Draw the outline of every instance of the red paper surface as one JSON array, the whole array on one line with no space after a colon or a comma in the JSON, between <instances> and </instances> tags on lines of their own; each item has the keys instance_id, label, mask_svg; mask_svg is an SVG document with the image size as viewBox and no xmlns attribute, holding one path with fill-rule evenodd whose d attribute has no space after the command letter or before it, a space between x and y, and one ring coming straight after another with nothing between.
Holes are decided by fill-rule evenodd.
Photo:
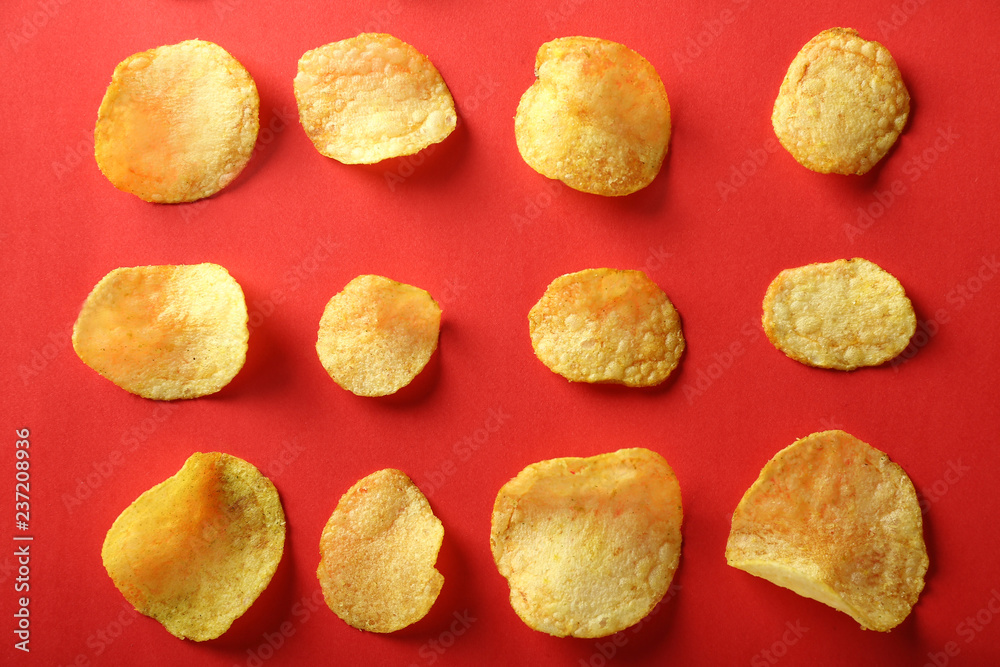
<instances>
[{"instance_id":1,"label":"red paper surface","mask_svg":"<svg viewBox=\"0 0 1000 667\"><path fill-rule=\"evenodd\" d=\"M3 394L0 472L0 663L15 665L209 665L378 664L988 665L1000 660L997 467L997 202L997 4L927 0L787 3L760 0L600 3L593 0L482 2L159 1L7 0L0 19L5 76L2 154ZM498 488L532 461L639 446L663 453L680 479L685 509L684 548L672 595L641 625L604 640L557 639L528 629L515 615L488 548L490 513ZM732 511L769 457L801 436L836 426L887 452L909 474L923 499L930 564L926 588L908 620L889 634L862 631L850 617L727 566L723 555ZM218 640L200 644L172 638L157 622L134 613L103 570L99 548L110 524L139 494L171 475L196 451L220 450L245 458L273 478L289 519L285 554L276 575L257 603ZM240 178L216 197L189 205L151 205L110 186L91 157L95 115L115 65L131 53L195 37L217 42L245 64L262 97L260 148ZM607 199L571 191L531 171L516 152L512 118L521 93L532 83L535 51L546 40L576 33L621 41L653 62L669 91L674 129L667 162L651 186L627 198ZM127 394L79 362L67 336L85 295L116 266L208 261L226 266L246 292L252 329L246 366L228 387L210 397L164 405ZM460 125L449 139L417 156L368 167L343 165L318 155L298 123L292 84L299 55L317 46L372 30L390 32L429 55L458 101ZM340 496L359 478L385 466L402 468L424 490L446 530L439 562L445 586L429 617L401 632L385 636L354 631L321 604L316 576L319 534ZM788 64L807 39L833 26L849 26L889 47L913 97L911 120L889 157L864 178L811 173L778 148L769 122L773 100ZM645 269L681 312L688 348L674 378L654 390L569 384L532 356L525 315L552 279L566 272L601 266ZM846 373L808 368L775 351L759 330L760 304L769 281L783 268L858 255L895 274L913 301L922 325L906 362ZM414 387L386 399L357 398L335 386L318 362L313 343L326 300L361 272L382 274L427 289L445 310L439 352ZM15 529L15 430L30 429L30 528ZM27 593L17 592L16 536L31 536ZM21 596L29 597L30 654L14 648Z\"/></svg>"}]
</instances>

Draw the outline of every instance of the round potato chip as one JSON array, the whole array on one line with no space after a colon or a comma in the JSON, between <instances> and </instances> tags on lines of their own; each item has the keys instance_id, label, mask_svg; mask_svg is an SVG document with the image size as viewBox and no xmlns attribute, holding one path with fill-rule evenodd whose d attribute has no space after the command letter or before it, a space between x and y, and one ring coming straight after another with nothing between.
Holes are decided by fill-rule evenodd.
<instances>
[{"instance_id":1,"label":"round potato chip","mask_svg":"<svg viewBox=\"0 0 1000 667\"><path fill-rule=\"evenodd\" d=\"M193 453L178 473L139 496L113 523L102 546L102 561L115 586L138 611L159 621L172 635L201 642L221 636L252 604L268 585L282 557L285 537L285 516L275 486L250 463L225 453Z\"/></svg>"},{"instance_id":2,"label":"round potato chip","mask_svg":"<svg viewBox=\"0 0 1000 667\"><path fill-rule=\"evenodd\" d=\"M414 154L426 147L444 140L456 127L457 117L452 96L439 72L427 57L405 42L387 34L365 33L356 37L329 44L306 52L299 61L294 90L302 126L320 153L346 164L371 164L389 158Z\"/></svg>"},{"instance_id":3,"label":"round potato chip","mask_svg":"<svg viewBox=\"0 0 1000 667\"><path fill-rule=\"evenodd\" d=\"M247 310L242 289L222 266L207 263L196 265L170 265L118 268L106 275L94 288L84 303L73 330L73 348L84 363L125 390L149 399L168 400L197 397L217 392L237 374L244 364L248 345Z\"/></svg>"},{"instance_id":4,"label":"round potato chip","mask_svg":"<svg viewBox=\"0 0 1000 667\"><path fill-rule=\"evenodd\" d=\"M635 387L656 385L664 381L677 365L685 347L679 316L664 292L641 271L600 268L563 275L552 282L529 313L529 331L535 354L548 368L571 381L615 383Z\"/></svg>"},{"instance_id":5,"label":"round potato chip","mask_svg":"<svg viewBox=\"0 0 1000 667\"><path fill-rule=\"evenodd\" d=\"M411 382L426 365L438 344L441 309L425 290L379 276L363 275L354 279L329 301L321 318L316 348L321 363L337 384L359 396L382 396L394 393Z\"/></svg>"},{"instance_id":6,"label":"round potato chip","mask_svg":"<svg viewBox=\"0 0 1000 667\"><path fill-rule=\"evenodd\" d=\"M632 626L648 614L667 591L680 559L682 510L679 485L669 465L658 453L635 447L588 458L558 458L529 465L500 489L493 509L490 544L498 570L509 582L511 607L529 627L557 636L603 637Z\"/></svg>"},{"instance_id":7,"label":"round potato chip","mask_svg":"<svg viewBox=\"0 0 1000 667\"><path fill-rule=\"evenodd\" d=\"M395 632L425 617L438 596L445 579L434 567L443 538L443 528L425 497L405 474L396 469L384 469L361 479L343 495L325 527L320 542L321 559L317 573L327 604L343 621L358 629L381 633Z\"/></svg>"},{"instance_id":8,"label":"round potato chip","mask_svg":"<svg viewBox=\"0 0 1000 667\"><path fill-rule=\"evenodd\" d=\"M769 286L763 304L762 322L765 333L774 346L791 358L811 366L847 370L863 366L876 366L896 356L906 348L916 328L916 317L911 303L897 279L869 260L855 259L813 264L782 271Z\"/></svg>"},{"instance_id":9,"label":"round potato chip","mask_svg":"<svg viewBox=\"0 0 1000 667\"><path fill-rule=\"evenodd\" d=\"M166 203L189 202L213 195L234 180L250 159L259 129L259 98L254 81L241 64L217 44L199 40L190 40L131 55L117 66L100 107L95 132L95 154L99 168L116 187L149 202Z\"/></svg>"},{"instance_id":10,"label":"round potato chip","mask_svg":"<svg viewBox=\"0 0 1000 667\"><path fill-rule=\"evenodd\" d=\"M639 54L618 43L591 37L562 37L544 44L538 49L535 68L536 80L522 96L515 115L516 142L523 159L534 170L580 191L607 196L627 195L646 187L657 175L667 152L671 129L669 104L663 83L652 65Z\"/></svg>"},{"instance_id":11,"label":"round potato chip","mask_svg":"<svg viewBox=\"0 0 1000 667\"><path fill-rule=\"evenodd\" d=\"M849 614L866 629L888 631L905 620L923 588L928 559L923 537L921 512L914 487L905 472L884 453L840 430L813 433L780 451L764 467L757 481L750 487L734 512L726 553L728 564Z\"/></svg>"},{"instance_id":12,"label":"round potato chip","mask_svg":"<svg viewBox=\"0 0 1000 667\"><path fill-rule=\"evenodd\" d=\"M834 28L822 32L807 43L793 60L781 85L773 110L772 123L779 141L799 163L811 170L822 173L865 174L890 150L906 123L909 112L910 98L897 66L887 49L877 42L863 40L854 29Z\"/></svg>"}]
</instances>

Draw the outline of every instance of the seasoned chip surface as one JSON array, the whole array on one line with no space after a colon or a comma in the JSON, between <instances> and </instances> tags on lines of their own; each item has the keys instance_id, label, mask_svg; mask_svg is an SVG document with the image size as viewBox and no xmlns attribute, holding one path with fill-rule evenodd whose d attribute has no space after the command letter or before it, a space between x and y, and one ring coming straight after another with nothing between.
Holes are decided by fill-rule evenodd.
<instances>
[{"instance_id":1,"label":"seasoned chip surface","mask_svg":"<svg viewBox=\"0 0 1000 667\"><path fill-rule=\"evenodd\" d=\"M444 578L434 567L443 538L443 528L425 497L405 474L394 468L376 472L360 480L343 495L323 531L320 544L321 559L317 573L328 606L345 622L358 629L382 633L397 631L423 618L436 600L443 584Z\"/></svg>"},{"instance_id":2,"label":"seasoned chip surface","mask_svg":"<svg viewBox=\"0 0 1000 667\"><path fill-rule=\"evenodd\" d=\"M807 43L793 60L781 85L773 110L772 123L779 141L802 166L821 173L864 174L887 153L905 126L909 114L910 98L895 62L887 49L877 42L863 40L854 29L834 28L822 32Z\"/></svg>"},{"instance_id":3,"label":"seasoned chip surface","mask_svg":"<svg viewBox=\"0 0 1000 667\"><path fill-rule=\"evenodd\" d=\"M442 141L455 129L457 117L452 96L439 72L427 57L405 42L387 34L365 33L356 37L325 45L307 52L300 58L294 88L302 127L321 154L347 164L371 164L388 158L413 154L430 145Z\"/></svg>"},{"instance_id":4,"label":"seasoned chip surface","mask_svg":"<svg viewBox=\"0 0 1000 667\"><path fill-rule=\"evenodd\" d=\"M639 54L618 43L592 37L563 37L543 44L537 53L535 71L537 79L521 98L515 117L515 132L518 149L526 163L536 171L580 191L607 196L627 195L647 186L657 175L667 152L671 128L669 104L663 83L652 65Z\"/></svg>"},{"instance_id":5,"label":"seasoned chip surface","mask_svg":"<svg viewBox=\"0 0 1000 667\"><path fill-rule=\"evenodd\" d=\"M354 279L329 301L321 319L316 347L321 363L338 385L359 396L381 396L391 394L410 383L426 365L437 346L439 336L441 309L425 290L379 276L363 275Z\"/></svg>"},{"instance_id":6,"label":"seasoned chip surface","mask_svg":"<svg viewBox=\"0 0 1000 667\"><path fill-rule=\"evenodd\" d=\"M672 470L659 454L636 447L588 458L559 458L530 465L499 490L493 510L490 543L499 572L509 581L511 606L529 627L557 636L602 637L627 628L646 616L667 591L680 559L682 511L680 489Z\"/></svg>"},{"instance_id":7,"label":"seasoned chip surface","mask_svg":"<svg viewBox=\"0 0 1000 667\"><path fill-rule=\"evenodd\" d=\"M887 632L906 618L923 588L928 559L923 537L921 512L913 485L900 466L890 461L887 455L841 430L817 432L793 443L770 460L735 510L725 556L729 564L847 613L867 629Z\"/></svg>"},{"instance_id":8,"label":"seasoned chip surface","mask_svg":"<svg viewBox=\"0 0 1000 667\"><path fill-rule=\"evenodd\" d=\"M239 372L245 361L248 339L246 303L241 287L222 266L207 263L195 265L168 265L119 268L106 275L94 288L84 303L73 330L73 347L82 361L123 389L150 399L167 400L198 397L219 391Z\"/></svg>"},{"instance_id":9,"label":"seasoned chip surface","mask_svg":"<svg viewBox=\"0 0 1000 667\"><path fill-rule=\"evenodd\" d=\"M870 261L854 258L814 264L782 271L769 286L763 304L762 326L770 341L789 357L811 366L847 370L863 366L876 366L896 356L906 348L916 328L916 317L911 303L897 279Z\"/></svg>"},{"instance_id":10,"label":"seasoned chip surface","mask_svg":"<svg viewBox=\"0 0 1000 667\"><path fill-rule=\"evenodd\" d=\"M113 523L102 546L102 561L115 586L138 611L159 621L172 635L201 642L219 637L245 612L268 585L282 557L285 535L285 516L275 487L250 463L225 453L193 453L178 473L139 496Z\"/></svg>"},{"instance_id":11,"label":"seasoned chip surface","mask_svg":"<svg viewBox=\"0 0 1000 667\"><path fill-rule=\"evenodd\" d=\"M253 79L238 61L216 44L199 40L191 40L131 55L117 66L99 110L95 134L95 154L99 168L116 187L150 202L172 203L193 201L213 195L231 182L242 170L251 156L259 128L259 98Z\"/></svg>"},{"instance_id":12,"label":"seasoned chip surface","mask_svg":"<svg viewBox=\"0 0 1000 667\"><path fill-rule=\"evenodd\" d=\"M634 387L656 385L663 381L677 365L685 347L679 316L664 292L641 271L600 268L563 275L552 282L529 313L529 330L535 354L547 367L571 381L616 383Z\"/></svg>"}]
</instances>

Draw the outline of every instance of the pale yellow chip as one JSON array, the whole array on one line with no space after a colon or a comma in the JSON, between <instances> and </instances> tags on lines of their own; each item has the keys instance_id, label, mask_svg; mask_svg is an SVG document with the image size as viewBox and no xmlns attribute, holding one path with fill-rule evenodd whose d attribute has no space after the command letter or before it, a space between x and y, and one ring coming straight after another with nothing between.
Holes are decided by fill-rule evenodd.
<instances>
[{"instance_id":1,"label":"pale yellow chip","mask_svg":"<svg viewBox=\"0 0 1000 667\"><path fill-rule=\"evenodd\" d=\"M656 385L664 381L678 364L685 347L685 342L679 316L665 293L641 271L600 268L563 275L552 282L529 313L529 331L535 354L548 368L571 381L595 383L604 382L636 387Z\"/></svg>"},{"instance_id":2,"label":"pale yellow chip","mask_svg":"<svg viewBox=\"0 0 1000 667\"><path fill-rule=\"evenodd\" d=\"M364 33L356 37L329 44L306 52L299 61L294 86L301 124L318 151L322 154L348 164L372 164L389 158L414 154L426 147L444 140L455 129L457 118L453 98L441 75L429 59L410 45L388 34Z\"/></svg>"},{"instance_id":3,"label":"pale yellow chip","mask_svg":"<svg viewBox=\"0 0 1000 667\"><path fill-rule=\"evenodd\" d=\"M516 142L523 159L534 170L580 191L607 196L627 195L647 186L657 175L667 152L671 128L669 104L663 83L653 66L639 54L618 43L592 37L563 37L543 44L536 55L535 81L522 96L515 115Z\"/></svg>"},{"instance_id":4,"label":"pale yellow chip","mask_svg":"<svg viewBox=\"0 0 1000 667\"><path fill-rule=\"evenodd\" d=\"M906 619L922 590L929 561L923 537L921 509L912 483L900 466L890 461L887 455L841 430L817 432L791 444L769 461L734 511L726 552L728 564L849 614L866 629L888 631Z\"/></svg>"},{"instance_id":5,"label":"pale yellow chip","mask_svg":"<svg viewBox=\"0 0 1000 667\"><path fill-rule=\"evenodd\" d=\"M493 509L490 542L496 566L509 583L511 605L520 618L531 628L557 636L602 637L630 627L646 616L667 592L679 562L681 546L682 505L679 485L669 465L660 455L646 449L634 448L587 458L558 458L529 465L500 489Z\"/></svg>"},{"instance_id":6,"label":"pale yellow chip","mask_svg":"<svg viewBox=\"0 0 1000 667\"><path fill-rule=\"evenodd\" d=\"M259 130L259 98L254 81L242 65L217 44L199 40L191 40L131 55L116 67L99 110L95 134L95 153L99 168L116 187L150 202L173 203L194 201L214 194L229 184L244 168L251 156Z\"/></svg>"},{"instance_id":7,"label":"pale yellow chip","mask_svg":"<svg viewBox=\"0 0 1000 667\"><path fill-rule=\"evenodd\" d=\"M84 302L73 330L73 347L83 362L123 389L146 398L161 400L192 398L218 392L239 372L245 361L248 344L247 311L242 289L222 266L207 263L196 265L169 265L120 268L113 270L98 283Z\"/></svg>"},{"instance_id":8,"label":"pale yellow chip","mask_svg":"<svg viewBox=\"0 0 1000 667\"><path fill-rule=\"evenodd\" d=\"M916 317L911 303L897 279L869 260L855 259L813 264L782 271L769 286L764 299L762 322L765 333L774 346L791 358L811 366L847 370L863 366L876 366L895 357L905 349L916 329Z\"/></svg>"},{"instance_id":9,"label":"pale yellow chip","mask_svg":"<svg viewBox=\"0 0 1000 667\"><path fill-rule=\"evenodd\" d=\"M405 474L396 469L384 469L362 478L343 495L325 527L320 540L321 559L317 573L327 604L343 621L358 629L381 633L395 632L416 622L426 615L439 595L445 578L434 567L443 538L443 525L434 514L426 498Z\"/></svg>"},{"instance_id":10,"label":"pale yellow chip","mask_svg":"<svg viewBox=\"0 0 1000 667\"><path fill-rule=\"evenodd\" d=\"M359 396L382 396L394 393L411 382L427 364L438 344L441 314L441 309L425 290L380 276L362 275L354 279L328 302L320 322L316 348L321 363L337 384Z\"/></svg>"},{"instance_id":11,"label":"pale yellow chip","mask_svg":"<svg viewBox=\"0 0 1000 667\"><path fill-rule=\"evenodd\" d=\"M251 606L270 581L282 557L285 535L285 517L275 486L250 463L225 453L193 453L178 473L139 496L114 522L104 541L101 554L104 565L116 587L138 611L159 621L172 635L201 642L219 637Z\"/></svg>"},{"instance_id":12,"label":"pale yellow chip","mask_svg":"<svg viewBox=\"0 0 1000 667\"><path fill-rule=\"evenodd\" d=\"M888 50L878 42L863 40L854 29L834 28L822 32L807 43L794 58L782 83L773 109L772 123L779 141L800 164L819 173L863 174L870 170L891 148L906 124L910 106L910 99L899 70Z\"/></svg>"}]
</instances>

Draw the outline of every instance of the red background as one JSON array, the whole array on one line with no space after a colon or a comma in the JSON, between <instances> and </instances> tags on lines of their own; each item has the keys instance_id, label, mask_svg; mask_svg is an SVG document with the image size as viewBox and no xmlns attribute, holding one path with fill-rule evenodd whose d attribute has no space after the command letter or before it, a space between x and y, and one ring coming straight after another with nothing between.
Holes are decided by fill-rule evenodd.
<instances>
[{"instance_id":1,"label":"red background","mask_svg":"<svg viewBox=\"0 0 1000 667\"><path fill-rule=\"evenodd\" d=\"M41 665L202 664L482 664L995 664L1000 658L1000 579L996 483L998 293L996 270L998 5L989 1L824 2L527 0L505 3L378 1L371 3L233 0L140 2L7 0L0 18L4 70L2 250L4 331L0 452L0 600L0 663ZM501 485L529 463L556 456L586 456L637 445L659 451L675 469L685 500L684 546L674 595L638 628L604 640L559 639L530 630L514 615L487 546L492 502ZM907 471L924 500L930 566L925 590L909 619L889 634L862 631L850 617L726 566L724 551L732 510L770 456L802 435L831 427L842 428L886 452ZM289 518L286 553L271 585L249 612L218 640L200 644L175 639L151 618L135 617L102 568L99 548L113 519L140 493L171 475L195 451L221 450L245 458L272 476ZM260 148L242 175L218 196L190 205L151 205L113 188L91 157L97 108L116 64L132 53L196 37L217 42L242 62L256 80L261 99ZM546 40L575 33L617 40L642 53L660 71L671 102L674 132L665 166L650 187L624 199L603 199L555 185L526 166L515 148L512 118L521 93L532 83L535 51ZM166 405L138 398L102 379L75 357L66 335L92 285L116 266L207 261L224 265L244 288L253 324L246 366L228 387L209 397ZM368 167L343 165L318 155L297 122L292 86L298 58L306 50L368 30L389 31L429 55L458 102L460 126L445 142L421 155ZM362 476L391 465L407 472L425 492L446 530L439 563L446 584L429 617L401 632L385 636L354 631L316 600L319 533L341 494ZM788 64L807 39L833 26L850 26L891 49L913 98L910 122L890 156L864 178L821 175L806 170L776 146L769 120L773 101ZM654 390L569 384L534 359L527 332L526 313L552 279L566 272L601 266L644 269L666 291L682 316L688 349L672 381ZM926 331L906 363L846 373L808 368L777 352L757 329L764 290L780 269L857 255L874 261L901 280ZM445 310L439 352L412 389L382 400L355 397L334 385L315 358L315 332L326 300L361 272L381 274L428 289ZM31 430L31 654L14 650L14 450L16 428Z\"/></svg>"}]
</instances>

